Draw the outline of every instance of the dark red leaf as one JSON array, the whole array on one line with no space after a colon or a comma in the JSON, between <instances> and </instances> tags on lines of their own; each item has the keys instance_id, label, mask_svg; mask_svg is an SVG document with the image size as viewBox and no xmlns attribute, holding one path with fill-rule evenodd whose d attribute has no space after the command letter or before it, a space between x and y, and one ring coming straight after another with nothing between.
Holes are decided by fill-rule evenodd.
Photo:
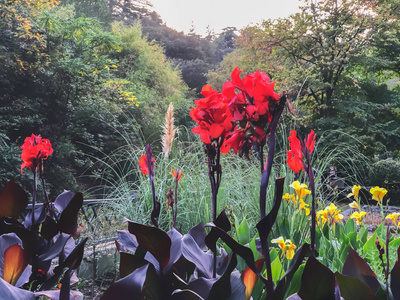
<instances>
[{"instance_id":1,"label":"dark red leaf","mask_svg":"<svg viewBox=\"0 0 400 300\"><path fill-rule=\"evenodd\" d=\"M128 299L142 299L142 291L146 277L147 272L150 264L149 264L137 269L129 275L119 280L114 283L105 291L100 300L105 300Z\"/></svg>"},{"instance_id":2,"label":"dark red leaf","mask_svg":"<svg viewBox=\"0 0 400 300\"><path fill-rule=\"evenodd\" d=\"M83 194L81 193L76 193L74 197L70 200L68 204L62 212L60 218L58 222L58 230L65 233L69 234L73 236L76 234L77 230L77 223L78 215L79 211L83 204Z\"/></svg>"},{"instance_id":3,"label":"dark red leaf","mask_svg":"<svg viewBox=\"0 0 400 300\"><path fill-rule=\"evenodd\" d=\"M357 278L346 276L336 272L335 275L338 282L339 287L341 295L344 299L369 299L371 300L376 299L374 292L365 284ZM398 299L397 297L393 299Z\"/></svg>"},{"instance_id":4,"label":"dark red leaf","mask_svg":"<svg viewBox=\"0 0 400 300\"><path fill-rule=\"evenodd\" d=\"M3 190L0 195L0 217L6 216L12 218L17 219L28 204L28 196L22 187L17 184L14 180L10 180L5 186Z\"/></svg>"},{"instance_id":5,"label":"dark red leaf","mask_svg":"<svg viewBox=\"0 0 400 300\"><path fill-rule=\"evenodd\" d=\"M156 227L150 226L145 225L129 221L128 229L136 238L139 246L151 253L155 257L162 267L166 267L170 259L171 240L166 232Z\"/></svg>"},{"instance_id":6,"label":"dark red leaf","mask_svg":"<svg viewBox=\"0 0 400 300\"><path fill-rule=\"evenodd\" d=\"M344 275L357 278L367 285L375 294L378 290L380 286L376 275L369 266L367 262L359 256L357 252L352 248L350 248L348 256L343 266L342 273Z\"/></svg>"},{"instance_id":7,"label":"dark red leaf","mask_svg":"<svg viewBox=\"0 0 400 300\"><path fill-rule=\"evenodd\" d=\"M14 286L17 282L20 276L25 269L28 264L29 256L27 252L18 244L14 244L6 249L4 253L3 279Z\"/></svg>"},{"instance_id":8,"label":"dark red leaf","mask_svg":"<svg viewBox=\"0 0 400 300\"><path fill-rule=\"evenodd\" d=\"M246 300L250 299L251 295L259 277L248 267L242 272L241 276L242 280L246 287L245 298ZM266 259L262 258L255 262L257 269L261 272L265 260Z\"/></svg>"},{"instance_id":9,"label":"dark red leaf","mask_svg":"<svg viewBox=\"0 0 400 300\"><path fill-rule=\"evenodd\" d=\"M334 273L312 256L307 260L304 270L301 281L301 286L298 295L301 299L314 300L335 300L335 278Z\"/></svg>"}]
</instances>

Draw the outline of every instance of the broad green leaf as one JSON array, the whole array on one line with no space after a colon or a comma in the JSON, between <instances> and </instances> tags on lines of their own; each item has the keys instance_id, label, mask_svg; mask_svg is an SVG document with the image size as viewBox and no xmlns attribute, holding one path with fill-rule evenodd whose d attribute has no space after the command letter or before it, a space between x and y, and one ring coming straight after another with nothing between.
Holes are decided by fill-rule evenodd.
<instances>
[{"instance_id":1,"label":"broad green leaf","mask_svg":"<svg viewBox=\"0 0 400 300\"><path fill-rule=\"evenodd\" d=\"M282 265L279 257L277 257L272 261L271 266L272 278L274 282L276 282L284 275L284 271L282 269Z\"/></svg>"},{"instance_id":2,"label":"broad green leaf","mask_svg":"<svg viewBox=\"0 0 400 300\"><path fill-rule=\"evenodd\" d=\"M354 219L350 218L349 218L345 226L345 232L347 236L348 234L353 232L357 233L357 228L355 224Z\"/></svg>"},{"instance_id":3,"label":"broad green leaf","mask_svg":"<svg viewBox=\"0 0 400 300\"><path fill-rule=\"evenodd\" d=\"M363 252L366 253L369 251L373 251L376 250L376 244L375 244L377 236L377 232L375 232L367 241L364 245L363 248Z\"/></svg>"},{"instance_id":4,"label":"broad green leaf","mask_svg":"<svg viewBox=\"0 0 400 300\"><path fill-rule=\"evenodd\" d=\"M250 232L248 224L246 218L244 218L242 222L238 228L237 227L238 240L240 244L244 245L249 243L250 241ZM236 222L235 220L235 224L236 226Z\"/></svg>"},{"instance_id":5,"label":"broad green leaf","mask_svg":"<svg viewBox=\"0 0 400 300\"><path fill-rule=\"evenodd\" d=\"M289 295L291 295L298 292L300 288L301 284L301 278L304 270L305 264L301 264L294 274L290 282L290 284L285 296L285 298Z\"/></svg>"}]
</instances>

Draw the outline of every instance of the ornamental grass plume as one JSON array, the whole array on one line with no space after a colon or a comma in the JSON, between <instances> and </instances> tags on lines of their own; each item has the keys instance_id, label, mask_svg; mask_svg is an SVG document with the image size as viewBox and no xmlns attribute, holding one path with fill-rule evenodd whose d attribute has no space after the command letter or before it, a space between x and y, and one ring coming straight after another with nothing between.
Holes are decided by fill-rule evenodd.
<instances>
[{"instance_id":1,"label":"ornamental grass plume","mask_svg":"<svg viewBox=\"0 0 400 300\"><path fill-rule=\"evenodd\" d=\"M176 131L176 129L174 129L174 110L173 104L172 101L169 105L168 109L165 116L165 122L163 126L163 134L161 138L162 142L163 150L165 157L168 157L171 151Z\"/></svg>"}]
</instances>

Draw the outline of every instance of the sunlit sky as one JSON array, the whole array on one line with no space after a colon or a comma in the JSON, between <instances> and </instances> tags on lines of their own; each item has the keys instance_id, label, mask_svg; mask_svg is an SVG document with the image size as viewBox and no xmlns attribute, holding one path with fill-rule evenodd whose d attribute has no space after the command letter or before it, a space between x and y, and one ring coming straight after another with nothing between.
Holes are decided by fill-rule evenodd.
<instances>
[{"instance_id":1,"label":"sunlit sky","mask_svg":"<svg viewBox=\"0 0 400 300\"><path fill-rule=\"evenodd\" d=\"M251 23L255 24L264 19L283 17L287 16L298 11L299 0L280 0L276 1L270 0L148 0L153 4L155 9L167 25L179 31L183 31L188 33L193 23L197 34L205 35L207 26L214 30L215 33L219 33L224 27L233 26L239 29Z\"/></svg>"}]
</instances>

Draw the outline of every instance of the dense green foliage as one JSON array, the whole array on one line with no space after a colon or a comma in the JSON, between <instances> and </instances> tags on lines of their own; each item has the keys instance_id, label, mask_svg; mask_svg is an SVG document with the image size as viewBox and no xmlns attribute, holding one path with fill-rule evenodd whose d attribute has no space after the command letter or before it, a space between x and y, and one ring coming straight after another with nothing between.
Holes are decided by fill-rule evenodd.
<instances>
[{"instance_id":1,"label":"dense green foliage","mask_svg":"<svg viewBox=\"0 0 400 300\"><path fill-rule=\"evenodd\" d=\"M131 138L140 144L138 133L142 127L145 140L158 140L161 121L169 103L174 102L178 108L184 110L187 116L188 104L184 104L185 100L186 87L180 78L179 73L166 59L161 48L143 38L139 25L125 28L115 26L114 32L105 31L96 19L76 15L72 7L64 6L55 7L45 3L40 6L31 5L27 2L14 2L1 7L2 22L0 24L5 37L1 40L2 54L2 68L0 72L0 104L1 110L0 131L3 135L1 152L6 154L2 160L2 169L6 170L2 175L1 181L8 181L7 174L19 174L18 152L9 150L21 144L24 138L34 133L50 139L57 153L49 161L52 165L47 176L52 186L60 192L64 188L78 189L76 178L93 165L94 161L90 156L98 156L100 152L108 153L120 145L123 139L114 130L120 128L133 132ZM18 180L25 181L29 175L24 174ZM80 184L91 184L91 182L79 179ZM132 122L132 118L138 120L139 124Z\"/></svg>"},{"instance_id":2,"label":"dense green foliage","mask_svg":"<svg viewBox=\"0 0 400 300\"><path fill-rule=\"evenodd\" d=\"M325 1L305 1L299 12L288 17L274 20L267 20L258 25L243 29L236 43L237 49L226 57L217 70L209 73L210 82L216 86L228 78L232 67L239 65L247 72L254 71L258 68L269 73L277 83L277 88L281 91L286 91L292 100L297 116L293 121L298 125L310 127L319 132L331 130L330 137L340 143L351 143L353 138L360 141L360 150L371 157L386 151L398 151L400 143L399 92L398 84L399 31L399 1L367 1L349 0L343 1L327 0Z\"/></svg>"}]
</instances>

